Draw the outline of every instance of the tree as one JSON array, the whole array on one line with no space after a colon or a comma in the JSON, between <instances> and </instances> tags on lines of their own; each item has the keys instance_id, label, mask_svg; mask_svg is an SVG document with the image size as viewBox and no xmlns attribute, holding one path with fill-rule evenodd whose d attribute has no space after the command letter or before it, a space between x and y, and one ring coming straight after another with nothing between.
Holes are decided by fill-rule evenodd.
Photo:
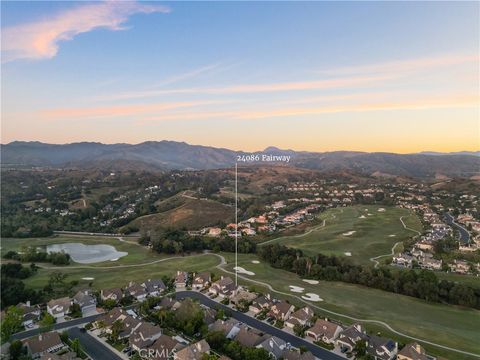
<instances>
[{"instance_id":1,"label":"tree","mask_svg":"<svg viewBox=\"0 0 480 360\"><path fill-rule=\"evenodd\" d=\"M357 356L364 356L366 353L366 349L367 349L365 340L360 340L356 342L353 350Z\"/></svg>"},{"instance_id":2,"label":"tree","mask_svg":"<svg viewBox=\"0 0 480 360\"><path fill-rule=\"evenodd\" d=\"M123 323L119 320L115 320L117 321L114 321L111 327L111 333L110 337L111 341L116 342L118 341L120 333L123 329Z\"/></svg>"},{"instance_id":3,"label":"tree","mask_svg":"<svg viewBox=\"0 0 480 360\"><path fill-rule=\"evenodd\" d=\"M22 309L16 307L16 306L12 306L7 309L4 317L1 324L1 335L4 340L8 340L12 334L20 330L22 325L23 319L23 313Z\"/></svg>"},{"instance_id":4,"label":"tree","mask_svg":"<svg viewBox=\"0 0 480 360\"><path fill-rule=\"evenodd\" d=\"M55 318L50 314L46 312L45 312L40 322L40 324L42 327L51 328L55 323Z\"/></svg>"},{"instance_id":5,"label":"tree","mask_svg":"<svg viewBox=\"0 0 480 360\"><path fill-rule=\"evenodd\" d=\"M83 353L80 342L78 338L76 338L71 341L70 347L72 350L72 351L76 353L77 357L82 357Z\"/></svg>"},{"instance_id":6,"label":"tree","mask_svg":"<svg viewBox=\"0 0 480 360\"><path fill-rule=\"evenodd\" d=\"M21 356L26 352L23 346L23 343L19 340L15 340L13 341L12 341L9 348L10 360L15 360L20 359Z\"/></svg>"}]
</instances>

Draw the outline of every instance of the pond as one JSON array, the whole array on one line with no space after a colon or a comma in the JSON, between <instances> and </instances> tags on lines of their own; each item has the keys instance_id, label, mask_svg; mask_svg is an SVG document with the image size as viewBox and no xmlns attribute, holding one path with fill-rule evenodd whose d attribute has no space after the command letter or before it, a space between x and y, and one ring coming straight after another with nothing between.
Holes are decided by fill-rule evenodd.
<instances>
[{"instance_id":1,"label":"pond","mask_svg":"<svg viewBox=\"0 0 480 360\"><path fill-rule=\"evenodd\" d=\"M69 254L74 262L86 264L96 263L106 261L114 261L124 256L128 255L128 252L118 252L114 246L102 244L100 245L85 245L81 243L64 243L62 244L53 244L47 246L47 252L64 252Z\"/></svg>"}]
</instances>

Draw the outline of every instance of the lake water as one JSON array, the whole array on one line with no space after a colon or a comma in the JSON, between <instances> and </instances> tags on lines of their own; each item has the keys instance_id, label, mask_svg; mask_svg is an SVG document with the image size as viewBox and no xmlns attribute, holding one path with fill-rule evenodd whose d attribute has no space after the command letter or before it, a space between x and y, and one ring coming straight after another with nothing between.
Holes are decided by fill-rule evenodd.
<instances>
[{"instance_id":1,"label":"lake water","mask_svg":"<svg viewBox=\"0 0 480 360\"><path fill-rule=\"evenodd\" d=\"M100 245L85 245L81 243L65 243L63 244L53 244L47 246L47 252L62 252L68 253L73 261L84 264L96 263L106 261L113 261L127 255L129 253L117 251L114 246L102 244Z\"/></svg>"}]
</instances>

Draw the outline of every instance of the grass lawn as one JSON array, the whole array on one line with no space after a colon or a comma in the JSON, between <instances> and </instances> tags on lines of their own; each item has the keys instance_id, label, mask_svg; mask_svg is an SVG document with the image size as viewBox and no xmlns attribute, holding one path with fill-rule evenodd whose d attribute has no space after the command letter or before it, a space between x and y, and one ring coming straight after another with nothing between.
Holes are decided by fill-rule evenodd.
<instances>
[{"instance_id":1,"label":"grass lawn","mask_svg":"<svg viewBox=\"0 0 480 360\"><path fill-rule=\"evenodd\" d=\"M303 250L307 255L314 255L319 253L343 256L350 254L352 259L358 263L371 263L369 259L380 255L389 254L394 245L416 234L412 231L404 228L399 217L409 221L407 225L421 232L422 228L420 221L410 210L393 207L375 206L358 206L330 209L320 215L320 219L325 219L326 225L312 227L302 235L286 236L268 241L269 244L278 243ZM397 250L402 249L398 246Z\"/></svg>"},{"instance_id":2,"label":"grass lawn","mask_svg":"<svg viewBox=\"0 0 480 360\"><path fill-rule=\"evenodd\" d=\"M383 321L391 325L394 329L412 336L466 351L480 354L480 344L478 340L478 330L480 326L480 311L476 310L447 305L427 303L418 299L359 286L337 282L320 282L316 285L311 285L302 281L299 277L292 273L279 269L275 269L264 263L254 264L251 260L259 260L256 256L239 254L239 266L255 273L254 276L242 275L247 278L268 283L275 289L287 294L303 296L290 291L289 284L305 288L304 293L310 292L318 295L325 301L317 302L311 302L311 304L333 311L363 319L371 319ZM431 352L452 359L473 359L470 357L440 349L436 347L426 346ZM384 335L398 337L380 325L368 324L367 328L380 332ZM225 254L228 264L226 269L233 271L234 256L230 254ZM323 314L350 324L353 320L326 313ZM294 297L282 296L290 299L292 303L301 305L300 301ZM253 285L252 283L241 280L244 284ZM258 289L262 287L253 283ZM276 293L275 296L283 297ZM315 309L321 314L321 310ZM411 341L405 338L405 342Z\"/></svg>"},{"instance_id":3,"label":"grass lawn","mask_svg":"<svg viewBox=\"0 0 480 360\"><path fill-rule=\"evenodd\" d=\"M101 267L91 268L82 268L66 267L54 269L39 269L37 274L25 280L24 281L27 287L38 289L43 288L47 283L50 275L55 271L59 271L68 275L67 281L79 280L78 289L88 287L92 282L92 288L97 289L116 287L123 287L127 285L129 281L135 281L139 282L151 278L158 278L164 275L173 276L177 270L182 270L192 272L206 271L214 268L219 262L218 258L213 255L203 254L205 255L188 256L172 259L167 259L164 261L148 265L133 267L120 267L117 269L106 269ZM83 278L93 278L94 280L86 279Z\"/></svg>"},{"instance_id":4,"label":"grass lawn","mask_svg":"<svg viewBox=\"0 0 480 360\"><path fill-rule=\"evenodd\" d=\"M114 237L74 236L76 235L61 235L44 238L34 238L22 239L12 238L2 239L2 247L1 252L2 256L9 250L21 251L23 246L30 246L43 247L51 244L72 243L81 243L87 245L97 245L102 244L111 245L115 247L117 251L127 252L129 254L115 261L110 261L92 264L84 264L90 266L110 266L136 264L149 262L164 258L165 256L156 253L143 246L137 244L135 239L125 237L122 241ZM80 265L84 265L71 262L73 264L69 266ZM50 263L48 266L52 266Z\"/></svg>"}]
</instances>

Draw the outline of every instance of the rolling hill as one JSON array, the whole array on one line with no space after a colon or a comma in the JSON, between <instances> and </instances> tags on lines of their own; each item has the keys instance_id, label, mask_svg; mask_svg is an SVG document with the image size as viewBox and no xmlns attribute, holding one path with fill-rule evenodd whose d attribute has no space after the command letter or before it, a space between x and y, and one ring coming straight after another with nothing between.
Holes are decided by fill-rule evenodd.
<instances>
[{"instance_id":1,"label":"rolling hill","mask_svg":"<svg viewBox=\"0 0 480 360\"><path fill-rule=\"evenodd\" d=\"M2 167L28 166L86 168L157 170L188 170L192 169L201 170L233 167L237 156L247 153L227 149L196 145L190 145L184 142L166 141L151 141L138 144L106 144L87 142L58 145L35 142L23 142L17 141L1 146ZM437 176L452 177L471 177L480 174L480 158L475 152L469 153L465 152L448 154L430 153L400 154L377 152L373 153L346 151L325 152L321 153L283 150L274 147L270 147L258 153L291 156L290 166L329 172L337 171L352 171L367 175L390 176L433 177Z\"/></svg>"}]
</instances>

